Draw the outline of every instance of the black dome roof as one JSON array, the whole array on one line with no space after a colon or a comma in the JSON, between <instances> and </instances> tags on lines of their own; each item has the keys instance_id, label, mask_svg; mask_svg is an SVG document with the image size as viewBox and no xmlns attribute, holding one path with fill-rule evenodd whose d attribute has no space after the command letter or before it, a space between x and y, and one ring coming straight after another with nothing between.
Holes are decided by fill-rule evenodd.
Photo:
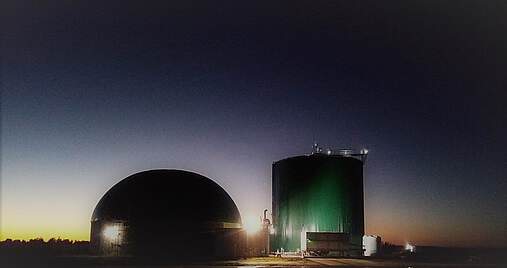
<instances>
[{"instance_id":1,"label":"black dome roof","mask_svg":"<svg viewBox=\"0 0 507 268\"><path fill-rule=\"evenodd\" d=\"M125 221L135 222L142 221L151 222L155 221L160 223L167 222L173 225L193 225L231 223L240 224L241 220L239 212L235 204L228 194L218 184L203 176L195 173L179 170L169 170L162 169L146 171L134 174L124 179L112 187L101 199L93 212L92 221L102 220Z\"/></svg>"}]
</instances>

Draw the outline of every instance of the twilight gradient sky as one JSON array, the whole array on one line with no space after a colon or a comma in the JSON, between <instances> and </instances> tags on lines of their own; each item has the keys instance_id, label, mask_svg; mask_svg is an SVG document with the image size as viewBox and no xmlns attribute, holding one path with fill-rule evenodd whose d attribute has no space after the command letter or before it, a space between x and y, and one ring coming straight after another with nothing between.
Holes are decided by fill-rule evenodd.
<instances>
[{"instance_id":1,"label":"twilight gradient sky","mask_svg":"<svg viewBox=\"0 0 507 268\"><path fill-rule=\"evenodd\" d=\"M370 148L365 180L366 232L396 243L411 241L417 244L459 245L507 245L507 239L507 87L507 5L505 1L398 1L279 1L275 4L209 1L205 4L192 1L135 2L119 1L55 1L54 5L16 1L2 2L1 86L1 238L61 237L88 240L90 215L99 198L114 184L132 173L153 168L175 168L192 170L214 179L232 196L243 216L260 214L271 202L271 163L284 157L310 152L313 140L336 147Z\"/></svg>"}]
</instances>

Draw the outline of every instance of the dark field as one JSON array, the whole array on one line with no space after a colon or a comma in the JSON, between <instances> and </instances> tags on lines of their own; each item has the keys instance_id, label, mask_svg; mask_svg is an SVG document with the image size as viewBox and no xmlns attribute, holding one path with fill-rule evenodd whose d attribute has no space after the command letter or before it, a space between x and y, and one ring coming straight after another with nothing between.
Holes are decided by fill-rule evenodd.
<instances>
[{"instance_id":1,"label":"dark field","mask_svg":"<svg viewBox=\"0 0 507 268\"><path fill-rule=\"evenodd\" d=\"M507 267L507 262L497 259L490 259L462 261L437 261L410 259L361 259L339 258L307 258L303 259L299 258L262 257L248 258L237 260L205 262L192 262L190 259L186 264L178 263L172 263L165 261L144 260L129 258L110 258L87 256L78 256L56 257L46 258L25 256L9 257L3 256L0 262L0 267L98 267L111 268L120 267L130 267L134 268L147 267L394 267L430 268L437 267Z\"/></svg>"},{"instance_id":2,"label":"dark field","mask_svg":"<svg viewBox=\"0 0 507 268\"><path fill-rule=\"evenodd\" d=\"M56 239L45 242L41 240L19 241L6 241L0 242L0 268L23 267L100 267L106 268L119 267L249 267L403 267L407 268L426 267L507 267L507 248L454 248L421 246L416 248L416 253L409 253L403 250L398 246L384 247L381 256L374 258L320 258L314 257L310 258L290 257L253 257L234 260L210 261L196 261L200 256L190 259L179 259L178 262L157 259L125 257L102 257L90 255L89 243L85 241L73 241Z\"/></svg>"}]
</instances>

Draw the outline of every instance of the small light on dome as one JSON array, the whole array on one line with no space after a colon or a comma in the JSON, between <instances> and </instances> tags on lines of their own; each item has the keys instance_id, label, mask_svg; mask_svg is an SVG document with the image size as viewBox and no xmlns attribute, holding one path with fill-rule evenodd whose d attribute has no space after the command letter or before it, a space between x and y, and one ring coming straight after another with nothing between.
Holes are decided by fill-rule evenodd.
<instances>
[{"instance_id":1,"label":"small light on dome","mask_svg":"<svg viewBox=\"0 0 507 268\"><path fill-rule=\"evenodd\" d=\"M103 233L104 237L111 240L116 239L119 235L119 226L117 225L109 225L104 228Z\"/></svg>"}]
</instances>

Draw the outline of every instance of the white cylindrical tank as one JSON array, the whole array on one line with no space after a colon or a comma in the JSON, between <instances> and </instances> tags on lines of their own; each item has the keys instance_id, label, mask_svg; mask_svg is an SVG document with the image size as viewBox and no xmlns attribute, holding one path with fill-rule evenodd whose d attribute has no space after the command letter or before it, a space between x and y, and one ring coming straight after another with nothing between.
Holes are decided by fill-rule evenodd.
<instances>
[{"instance_id":1,"label":"white cylindrical tank","mask_svg":"<svg viewBox=\"0 0 507 268\"><path fill-rule=\"evenodd\" d=\"M380 236L372 235L364 235L362 240L363 244L364 256L374 256L378 254L381 243L381 239Z\"/></svg>"}]
</instances>

